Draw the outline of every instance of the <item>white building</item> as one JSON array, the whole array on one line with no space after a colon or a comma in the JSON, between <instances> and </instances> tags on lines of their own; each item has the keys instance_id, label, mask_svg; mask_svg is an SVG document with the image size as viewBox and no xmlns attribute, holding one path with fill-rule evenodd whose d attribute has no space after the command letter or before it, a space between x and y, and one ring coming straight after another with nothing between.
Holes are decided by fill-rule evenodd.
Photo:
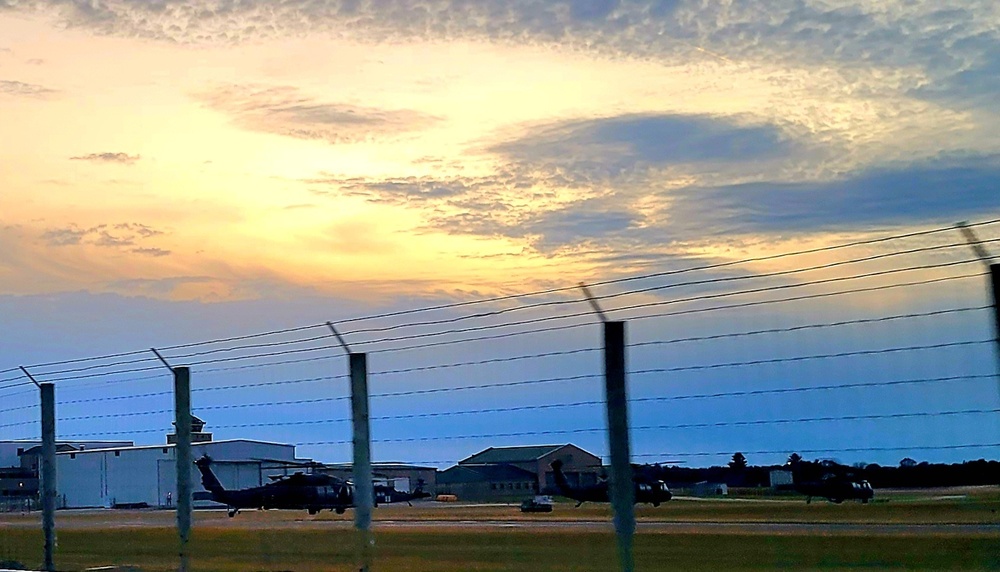
<instances>
[{"instance_id":1,"label":"white building","mask_svg":"<svg viewBox=\"0 0 1000 572\"><path fill-rule=\"evenodd\" d=\"M117 447L97 449L88 447L82 450L61 452L57 454L57 490L62 508L129 506L172 506L176 498L176 471L175 448L173 444L162 445ZM192 455L195 460L206 453L213 458L213 470L225 488L244 488L266 484L269 475L287 474L296 470L294 465L303 462L295 460L295 446L290 445L243 439L192 443ZM191 467L193 491L202 491L201 476L193 462Z\"/></svg>"},{"instance_id":2,"label":"white building","mask_svg":"<svg viewBox=\"0 0 1000 572\"><path fill-rule=\"evenodd\" d=\"M725 483L715 483L707 481L702 481L691 486L691 495L701 497L720 496L728 496L728 485Z\"/></svg>"},{"instance_id":3,"label":"white building","mask_svg":"<svg viewBox=\"0 0 1000 572\"><path fill-rule=\"evenodd\" d=\"M42 445L41 440L2 440L0 444L0 468L21 467L21 462L20 456L25 452ZM68 445L78 449L91 449L117 447L125 447L133 445L133 441L73 441L57 440L57 446Z\"/></svg>"},{"instance_id":4,"label":"white building","mask_svg":"<svg viewBox=\"0 0 1000 572\"><path fill-rule=\"evenodd\" d=\"M783 469L772 469L770 472L770 485L772 489L781 488L787 488L793 486L793 475L792 471Z\"/></svg>"}]
</instances>

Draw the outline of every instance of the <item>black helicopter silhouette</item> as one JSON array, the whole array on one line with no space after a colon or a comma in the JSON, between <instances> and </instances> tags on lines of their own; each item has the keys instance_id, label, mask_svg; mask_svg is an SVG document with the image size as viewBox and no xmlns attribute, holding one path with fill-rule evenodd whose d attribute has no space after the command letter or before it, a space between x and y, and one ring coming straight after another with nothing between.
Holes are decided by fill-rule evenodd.
<instances>
[{"instance_id":1,"label":"black helicopter silhouette","mask_svg":"<svg viewBox=\"0 0 1000 572\"><path fill-rule=\"evenodd\" d=\"M577 508L585 502L610 502L608 481L603 481L588 486L574 487L570 485L562 471L563 462L557 458L551 464L556 485L560 495L577 501ZM654 507L663 502L671 500L672 494L664 481L647 478L637 474L633 479L634 487L635 503L651 503Z\"/></svg>"},{"instance_id":2,"label":"black helicopter silhouette","mask_svg":"<svg viewBox=\"0 0 1000 572\"><path fill-rule=\"evenodd\" d=\"M328 475L296 473L288 476L269 477L274 481L262 486L236 490L226 490L211 469L212 458L205 454L195 462L202 476L202 485L210 494L210 500L227 505L229 517L235 516L241 509L280 509L307 510L311 516L328 509L342 515L347 509L354 507L354 487L352 483ZM373 486L375 507L382 503L408 502L422 498L428 498L430 494L422 490L423 484L421 480L415 490L409 493L396 490L392 487L381 485Z\"/></svg>"},{"instance_id":3,"label":"black helicopter silhouette","mask_svg":"<svg viewBox=\"0 0 1000 572\"><path fill-rule=\"evenodd\" d=\"M868 481L854 476L850 469L833 461L826 460L818 462L810 462L802 460L794 460L787 464L792 471L793 485L794 490L805 495L807 504L811 503L812 497L822 497L836 504L840 504L846 500L858 500L862 503L867 503L874 498L874 489Z\"/></svg>"}]
</instances>

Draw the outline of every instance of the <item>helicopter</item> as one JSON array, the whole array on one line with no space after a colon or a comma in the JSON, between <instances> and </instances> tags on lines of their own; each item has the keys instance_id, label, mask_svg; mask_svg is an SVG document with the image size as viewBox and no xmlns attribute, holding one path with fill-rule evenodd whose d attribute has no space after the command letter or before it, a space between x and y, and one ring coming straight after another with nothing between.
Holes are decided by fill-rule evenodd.
<instances>
[{"instance_id":1,"label":"helicopter","mask_svg":"<svg viewBox=\"0 0 1000 572\"><path fill-rule=\"evenodd\" d=\"M354 485L349 481L345 481L328 475L297 472L288 476L270 476L271 482L261 486L235 490L226 490L211 469L212 459L207 454L194 461L202 476L202 485L210 493L209 500L227 505L229 517L234 517L242 509L278 509L307 510L310 515L318 514L322 510L329 509L340 515L354 506ZM397 491L394 487L379 485L373 486L374 504L405 502L430 497L429 493L423 491L423 482L419 480L417 488L412 492Z\"/></svg>"},{"instance_id":2,"label":"helicopter","mask_svg":"<svg viewBox=\"0 0 1000 572\"><path fill-rule=\"evenodd\" d=\"M866 504L874 498L874 490L870 483L866 480L854 477L850 469L833 461L826 460L815 463L801 460L787 462L792 471L794 490L805 495L807 504L811 503L813 497L822 497L835 504L839 504L846 500L854 499Z\"/></svg>"},{"instance_id":3,"label":"helicopter","mask_svg":"<svg viewBox=\"0 0 1000 572\"><path fill-rule=\"evenodd\" d=\"M590 486L571 487L562 471L562 461L558 459L551 463L556 486L561 495L577 501L576 507L580 506L585 502L610 502L608 481L602 481ZM634 484L634 497L636 503L648 503L658 507L661 502L671 501L672 494L664 481L635 476L633 480Z\"/></svg>"}]
</instances>

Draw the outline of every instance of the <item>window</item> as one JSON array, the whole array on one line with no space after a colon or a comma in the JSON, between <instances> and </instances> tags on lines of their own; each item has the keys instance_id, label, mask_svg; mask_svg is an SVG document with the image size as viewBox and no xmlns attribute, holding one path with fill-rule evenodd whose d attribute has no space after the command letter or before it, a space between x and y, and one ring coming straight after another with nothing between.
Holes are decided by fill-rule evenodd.
<instances>
[{"instance_id":1,"label":"window","mask_svg":"<svg viewBox=\"0 0 1000 572\"><path fill-rule=\"evenodd\" d=\"M74 453L70 453L70 457L71 459L75 459L76 458L76 454Z\"/></svg>"},{"instance_id":2,"label":"window","mask_svg":"<svg viewBox=\"0 0 1000 572\"><path fill-rule=\"evenodd\" d=\"M115 450L117 451L115 451L115 456L118 457L120 457L120 451Z\"/></svg>"},{"instance_id":3,"label":"window","mask_svg":"<svg viewBox=\"0 0 1000 572\"><path fill-rule=\"evenodd\" d=\"M162 453L164 454L168 454L169 449L165 447L162 449Z\"/></svg>"},{"instance_id":4,"label":"window","mask_svg":"<svg viewBox=\"0 0 1000 572\"><path fill-rule=\"evenodd\" d=\"M19 447L18 449L17 447L17 456L21 456L24 452L24 448L23 447Z\"/></svg>"}]
</instances>

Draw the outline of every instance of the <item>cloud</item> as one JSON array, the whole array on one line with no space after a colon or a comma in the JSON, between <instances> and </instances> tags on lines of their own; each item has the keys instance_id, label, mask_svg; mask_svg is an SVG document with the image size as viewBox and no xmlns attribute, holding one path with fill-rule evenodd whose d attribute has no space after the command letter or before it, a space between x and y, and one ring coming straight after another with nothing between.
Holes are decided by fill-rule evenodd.
<instances>
[{"instance_id":1,"label":"cloud","mask_svg":"<svg viewBox=\"0 0 1000 572\"><path fill-rule=\"evenodd\" d=\"M373 203L393 204L400 205L431 202L437 200L451 199L470 195L482 189L492 189L503 184L503 178L499 176L483 177L479 178L458 176L445 178L431 177L406 177L382 179L356 178L340 178L331 174L324 173L317 177L303 180L303 182L317 188L312 189L315 195L326 196L341 195L362 197Z\"/></svg>"},{"instance_id":2,"label":"cloud","mask_svg":"<svg viewBox=\"0 0 1000 572\"><path fill-rule=\"evenodd\" d=\"M383 109L359 106L343 103L324 103L302 94L295 87L281 86L273 87L242 85L230 85L197 96L207 107L229 115L238 126L249 130L309 140L323 140L332 144L357 142L393 136L427 127L437 122L436 118L416 111Z\"/></svg>"},{"instance_id":3,"label":"cloud","mask_svg":"<svg viewBox=\"0 0 1000 572\"><path fill-rule=\"evenodd\" d=\"M101 153L92 153L87 155L70 157L70 160L86 161L104 163L115 163L127 165L131 165L138 161L141 157L140 155L132 155L122 152L103 152Z\"/></svg>"},{"instance_id":4,"label":"cloud","mask_svg":"<svg viewBox=\"0 0 1000 572\"><path fill-rule=\"evenodd\" d=\"M113 247L130 246L134 245L134 240L128 236L116 236L105 230L98 231L98 236L93 244L104 247Z\"/></svg>"},{"instance_id":5,"label":"cloud","mask_svg":"<svg viewBox=\"0 0 1000 572\"><path fill-rule=\"evenodd\" d=\"M502 155L508 160L539 165L554 165L574 169L595 169L612 174L642 166L659 166L684 163L723 162L729 163L776 158L791 152L795 147L774 125L742 126L730 119L700 115L672 115L631 114L595 119L574 120L530 128L521 138L489 146L488 151Z\"/></svg>"},{"instance_id":6,"label":"cloud","mask_svg":"<svg viewBox=\"0 0 1000 572\"><path fill-rule=\"evenodd\" d=\"M75 225L61 228L49 229L41 234L41 238L47 246L56 247L61 247L87 244L100 247L122 249L126 247L131 247L144 240L165 234L164 232L140 223L119 223L117 224L103 224L86 228L81 228ZM171 252L154 248L144 247L127 249L131 252L161 256Z\"/></svg>"},{"instance_id":7,"label":"cloud","mask_svg":"<svg viewBox=\"0 0 1000 572\"><path fill-rule=\"evenodd\" d=\"M644 217L627 204L618 204L612 199L601 198L585 200L546 210L505 213L488 208L468 210L456 214L434 217L429 221L428 227L454 234L461 234L511 238L525 240L537 252L548 255L567 249L590 251L626 235L629 231L640 227Z\"/></svg>"},{"instance_id":8,"label":"cloud","mask_svg":"<svg viewBox=\"0 0 1000 572\"><path fill-rule=\"evenodd\" d=\"M4 95L24 97L41 98L56 93L56 91L40 85L21 82L20 81L0 80L0 95Z\"/></svg>"},{"instance_id":9,"label":"cloud","mask_svg":"<svg viewBox=\"0 0 1000 572\"><path fill-rule=\"evenodd\" d=\"M708 186L703 182L670 187L655 179L655 173L602 188L588 187L575 178L547 179L546 172L505 167L492 176L436 178L365 179L328 177L311 180L310 185L326 185L329 190L313 189L318 194L361 196L372 202L414 209L423 219L422 231L515 240L542 255L585 255L592 260L611 260L627 252L632 266L660 256L672 244L724 237L727 244L744 236L855 231L983 218L1000 214L1000 157L944 157L914 164L888 165L834 179L788 181L779 179Z\"/></svg>"},{"instance_id":10,"label":"cloud","mask_svg":"<svg viewBox=\"0 0 1000 572\"><path fill-rule=\"evenodd\" d=\"M158 248L135 248L130 250L130 252L155 257L161 257L170 255L172 251Z\"/></svg>"},{"instance_id":11,"label":"cloud","mask_svg":"<svg viewBox=\"0 0 1000 572\"><path fill-rule=\"evenodd\" d=\"M997 95L1000 91L1000 47L994 38L989 46L981 49L976 54L969 57L970 61L960 65L960 69L944 82L922 86L912 91L915 95L936 100L946 100L956 98L972 103L978 102L989 108L995 106Z\"/></svg>"},{"instance_id":12,"label":"cloud","mask_svg":"<svg viewBox=\"0 0 1000 572\"><path fill-rule=\"evenodd\" d=\"M699 115L627 114L613 117L576 119L519 128L519 134L484 148L501 162L493 173L479 176L435 176L375 178L342 178L328 173L304 181L317 196L355 196L374 203L419 210L423 219L422 231L512 239L524 242L540 253L551 254L569 248L603 248L613 244L630 247L647 239L642 234L647 226L659 224L647 216L668 201L657 195L676 177L663 174L679 165L693 165L691 170L713 173L696 180L732 180L733 164L760 163L754 168L761 172L800 148L773 125L743 125L733 119Z\"/></svg>"},{"instance_id":13,"label":"cloud","mask_svg":"<svg viewBox=\"0 0 1000 572\"><path fill-rule=\"evenodd\" d=\"M50 246L65 246L81 244L85 236L93 231L90 229L81 229L74 227L69 228L53 229L44 232L41 237Z\"/></svg>"},{"instance_id":14,"label":"cloud","mask_svg":"<svg viewBox=\"0 0 1000 572\"><path fill-rule=\"evenodd\" d=\"M673 202L669 215L675 224L694 233L694 220L703 233L809 232L880 227L887 225L907 225L937 221L949 222L965 218L979 219L1000 213L1000 157L983 157L952 160L943 159L921 164L884 167L830 181L798 182L766 182L705 188L693 187L667 194Z\"/></svg>"},{"instance_id":15,"label":"cloud","mask_svg":"<svg viewBox=\"0 0 1000 572\"><path fill-rule=\"evenodd\" d=\"M165 232L151 228L147 225L139 223L118 223L113 226L114 230L129 232L143 238L147 238L164 234Z\"/></svg>"},{"instance_id":16,"label":"cloud","mask_svg":"<svg viewBox=\"0 0 1000 572\"><path fill-rule=\"evenodd\" d=\"M0 9L31 11L41 9L55 13L64 25L88 28L104 34L188 43L228 43L313 33L346 35L363 40L488 39L494 41L545 44L559 43L570 47L628 56L650 57L674 63L688 63L693 57L728 62L746 61L829 65L832 61L845 71L876 67L899 70L919 67L924 78L915 77L919 84L931 83L962 90L963 74L986 74L1000 46L1000 11L993 0L967 0L943 2L820 0L742 2L698 2L691 0L288 0L278 3L267 1L173 0L167 3L144 0L104 0L100 2L53 0L0 0Z\"/></svg>"},{"instance_id":17,"label":"cloud","mask_svg":"<svg viewBox=\"0 0 1000 572\"><path fill-rule=\"evenodd\" d=\"M306 180L317 196L357 196L373 203L415 209L422 213L424 223L417 232L444 232L449 234L512 238L525 241L540 252L550 253L567 246L589 243L638 225L643 217L633 208L627 193L580 188L577 179L557 174L508 166L491 175L476 177L412 177L389 179L338 178L330 175Z\"/></svg>"}]
</instances>

